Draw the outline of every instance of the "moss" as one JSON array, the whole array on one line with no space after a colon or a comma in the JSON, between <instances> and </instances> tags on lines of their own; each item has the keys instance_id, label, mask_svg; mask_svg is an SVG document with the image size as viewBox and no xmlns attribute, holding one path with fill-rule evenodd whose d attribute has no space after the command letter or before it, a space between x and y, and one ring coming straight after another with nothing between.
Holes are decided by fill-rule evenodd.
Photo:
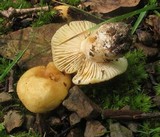
<instances>
[{"instance_id":1,"label":"moss","mask_svg":"<svg viewBox=\"0 0 160 137\"><path fill-rule=\"evenodd\" d=\"M17 1L9 0L1 0L0 5L0 10L6 10L10 7L17 8L27 8L31 6L30 3L25 0L15 0Z\"/></svg>"},{"instance_id":2,"label":"moss","mask_svg":"<svg viewBox=\"0 0 160 137\"><path fill-rule=\"evenodd\" d=\"M43 11L39 12L37 17L32 24L33 27L37 27L41 26L45 24L51 23L54 16L55 14L56 16L56 11L52 10L54 11L50 10L52 11Z\"/></svg>"},{"instance_id":3,"label":"moss","mask_svg":"<svg viewBox=\"0 0 160 137\"><path fill-rule=\"evenodd\" d=\"M156 74L155 79L155 80L157 83L154 87L155 93L156 95L160 95L160 61L158 61L154 63L155 71L155 76Z\"/></svg>"},{"instance_id":4,"label":"moss","mask_svg":"<svg viewBox=\"0 0 160 137\"><path fill-rule=\"evenodd\" d=\"M6 59L2 57L0 57L0 82L2 82L6 79L1 79L1 77L3 74L5 70L9 65L10 64L10 60Z\"/></svg>"},{"instance_id":5,"label":"moss","mask_svg":"<svg viewBox=\"0 0 160 137\"><path fill-rule=\"evenodd\" d=\"M160 95L160 83L159 83L155 86L154 87L154 88L156 95Z\"/></svg>"},{"instance_id":6,"label":"moss","mask_svg":"<svg viewBox=\"0 0 160 137\"><path fill-rule=\"evenodd\" d=\"M33 132L32 130L32 132L30 131L28 132L19 132L15 134L13 134L13 136L18 137L41 137L37 132Z\"/></svg>"},{"instance_id":7,"label":"moss","mask_svg":"<svg viewBox=\"0 0 160 137\"><path fill-rule=\"evenodd\" d=\"M160 133L160 123L157 121L152 121L151 120L143 122L140 126L140 128L138 132L140 137L159 137Z\"/></svg>"},{"instance_id":8,"label":"moss","mask_svg":"<svg viewBox=\"0 0 160 137\"><path fill-rule=\"evenodd\" d=\"M80 0L63 0L61 1L69 4L72 5L76 5L80 3Z\"/></svg>"}]
</instances>

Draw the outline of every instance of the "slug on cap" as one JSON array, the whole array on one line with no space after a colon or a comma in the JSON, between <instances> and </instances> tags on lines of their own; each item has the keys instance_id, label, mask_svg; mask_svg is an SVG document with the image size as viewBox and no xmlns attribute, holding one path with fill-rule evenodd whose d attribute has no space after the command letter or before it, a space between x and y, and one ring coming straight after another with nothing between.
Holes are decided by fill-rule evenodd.
<instances>
[{"instance_id":1,"label":"slug on cap","mask_svg":"<svg viewBox=\"0 0 160 137\"><path fill-rule=\"evenodd\" d=\"M53 59L55 66L61 71L69 74L73 73L77 73L72 80L74 84L81 85L97 83L108 80L126 71L128 64L126 58L122 56L126 51L131 43L131 39L129 33L129 26L126 24L121 22L117 23L111 23L105 24L95 30L91 32L87 30L97 24L87 21L74 21L59 28L52 38L51 42ZM82 35L77 35L80 34Z\"/></svg>"}]
</instances>

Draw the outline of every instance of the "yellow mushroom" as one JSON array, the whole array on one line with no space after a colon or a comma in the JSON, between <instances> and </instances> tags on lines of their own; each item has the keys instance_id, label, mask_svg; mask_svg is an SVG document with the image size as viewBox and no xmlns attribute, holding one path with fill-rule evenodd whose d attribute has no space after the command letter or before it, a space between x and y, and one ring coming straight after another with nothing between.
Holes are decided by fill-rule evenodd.
<instances>
[{"instance_id":1,"label":"yellow mushroom","mask_svg":"<svg viewBox=\"0 0 160 137\"><path fill-rule=\"evenodd\" d=\"M68 14L69 10L69 6L63 5L58 5L60 6L55 6L54 9L58 11L60 15L58 16L62 17L62 19L70 21L71 19L72 21L72 17Z\"/></svg>"},{"instance_id":2,"label":"yellow mushroom","mask_svg":"<svg viewBox=\"0 0 160 137\"><path fill-rule=\"evenodd\" d=\"M53 62L50 62L46 67L44 66L38 66L30 69L23 74L20 78L17 84L17 93L19 98L26 108L32 112L37 113L44 113L48 111L52 110L59 106L66 96L71 85L71 80L70 76L61 72L54 66Z\"/></svg>"},{"instance_id":3,"label":"yellow mushroom","mask_svg":"<svg viewBox=\"0 0 160 137\"><path fill-rule=\"evenodd\" d=\"M74 84L80 85L97 83L108 80L126 71L128 64L126 58L122 56L123 54L128 48L131 43L131 39L129 34L130 30L129 25L122 22L105 24L101 26L97 29L91 32L89 31L85 31L97 25L93 23L88 21L73 21L63 26L59 29L57 31L53 36L51 41L53 60L57 68L61 71L69 74L76 73L72 80Z\"/></svg>"}]
</instances>

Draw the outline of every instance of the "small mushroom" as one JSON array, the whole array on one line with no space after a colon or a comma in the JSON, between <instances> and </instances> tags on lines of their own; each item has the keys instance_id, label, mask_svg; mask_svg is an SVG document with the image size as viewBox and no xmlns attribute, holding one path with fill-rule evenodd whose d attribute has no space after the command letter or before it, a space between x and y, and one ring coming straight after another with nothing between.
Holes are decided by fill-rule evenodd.
<instances>
[{"instance_id":1,"label":"small mushroom","mask_svg":"<svg viewBox=\"0 0 160 137\"><path fill-rule=\"evenodd\" d=\"M55 6L54 9L58 11L60 17L64 20L68 20L68 21L72 20L72 17L68 14L69 10L69 6L63 5L57 5L59 6Z\"/></svg>"},{"instance_id":2,"label":"small mushroom","mask_svg":"<svg viewBox=\"0 0 160 137\"><path fill-rule=\"evenodd\" d=\"M53 59L56 67L61 71L69 74L73 73L77 73L72 80L74 84L81 85L97 83L108 80L126 71L128 64L126 58L122 56L129 48L131 42L131 38L129 34L130 30L130 26L122 22L105 24L101 26L97 29L93 31L85 31L97 24L87 21L74 21L59 28L52 38L51 42Z\"/></svg>"},{"instance_id":3,"label":"small mushroom","mask_svg":"<svg viewBox=\"0 0 160 137\"><path fill-rule=\"evenodd\" d=\"M70 76L61 72L54 66L53 62L50 62L46 67L44 66L38 66L30 69L23 74L20 78L17 84L17 93L19 98L26 108L32 112L37 113L44 113L54 109L58 106L60 105L60 104L66 96L71 85L71 80Z\"/></svg>"}]
</instances>

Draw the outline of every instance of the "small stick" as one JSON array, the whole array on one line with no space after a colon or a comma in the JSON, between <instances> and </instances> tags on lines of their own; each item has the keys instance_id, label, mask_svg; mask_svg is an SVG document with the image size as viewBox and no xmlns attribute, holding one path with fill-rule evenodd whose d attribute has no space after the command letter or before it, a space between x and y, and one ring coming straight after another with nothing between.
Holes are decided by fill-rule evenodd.
<instances>
[{"instance_id":1,"label":"small stick","mask_svg":"<svg viewBox=\"0 0 160 137\"><path fill-rule=\"evenodd\" d=\"M134 120L150 119L151 118L160 118L160 112L145 113L140 111L126 110L114 110L106 109L108 110L103 110L102 112L102 116L103 118L118 119Z\"/></svg>"},{"instance_id":2,"label":"small stick","mask_svg":"<svg viewBox=\"0 0 160 137\"><path fill-rule=\"evenodd\" d=\"M42 119L41 114L37 113L36 114L36 119L35 123L36 127L37 128L40 135L42 136L43 134L42 124L42 120L41 117Z\"/></svg>"},{"instance_id":3,"label":"small stick","mask_svg":"<svg viewBox=\"0 0 160 137\"><path fill-rule=\"evenodd\" d=\"M33 8L19 9L14 9L16 8L11 7L7 10L1 11L0 9L0 15L1 15L6 18L12 18L14 16L20 16L26 14L33 13L34 12L38 12L43 10L44 11L49 11L49 6L46 6L42 7L37 7Z\"/></svg>"},{"instance_id":4,"label":"small stick","mask_svg":"<svg viewBox=\"0 0 160 137\"><path fill-rule=\"evenodd\" d=\"M156 118L160 118L160 112L154 112L150 113L143 113L139 115L136 115L132 118L135 119L145 119Z\"/></svg>"},{"instance_id":5,"label":"small stick","mask_svg":"<svg viewBox=\"0 0 160 137\"><path fill-rule=\"evenodd\" d=\"M59 134L55 135L55 137L62 137L63 136L71 130L80 123L76 123L75 125L71 125L71 126L64 130Z\"/></svg>"},{"instance_id":6,"label":"small stick","mask_svg":"<svg viewBox=\"0 0 160 137\"><path fill-rule=\"evenodd\" d=\"M13 74L14 76L14 71L12 70L11 69L10 74L8 81L8 92L14 92L13 83L14 85L14 80L13 76L14 78Z\"/></svg>"}]
</instances>

